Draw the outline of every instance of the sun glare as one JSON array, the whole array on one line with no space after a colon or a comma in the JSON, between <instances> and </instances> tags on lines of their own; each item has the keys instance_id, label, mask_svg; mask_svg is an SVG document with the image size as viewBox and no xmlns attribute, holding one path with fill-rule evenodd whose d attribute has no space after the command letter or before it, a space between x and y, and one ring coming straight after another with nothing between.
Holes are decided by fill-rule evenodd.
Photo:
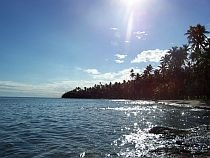
<instances>
[{"instance_id":1,"label":"sun glare","mask_svg":"<svg viewBox=\"0 0 210 158\"><path fill-rule=\"evenodd\" d=\"M126 39L124 40L129 41L130 39L132 34L133 28L133 12L131 12L129 17L128 20L127 30L126 35Z\"/></svg>"},{"instance_id":2,"label":"sun glare","mask_svg":"<svg viewBox=\"0 0 210 158\"><path fill-rule=\"evenodd\" d=\"M127 25L126 36L125 41L130 41L132 37L133 31L134 27L135 29L135 23L134 25L135 21L137 11L138 13L146 7L147 1L148 0L122 0L118 1L120 5L122 5L125 10L124 10L126 25Z\"/></svg>"},{"instance_id":3,"label":"sun glare","mask_svg":"<svg viewBox=\"0 0 210 158\"><path fill-rule=\"evenodd\" d=\"M133 8L133 7L138 4L143 0L122 0L122 2L125 6L129 8Z\"/></svg>"}]
</instances>

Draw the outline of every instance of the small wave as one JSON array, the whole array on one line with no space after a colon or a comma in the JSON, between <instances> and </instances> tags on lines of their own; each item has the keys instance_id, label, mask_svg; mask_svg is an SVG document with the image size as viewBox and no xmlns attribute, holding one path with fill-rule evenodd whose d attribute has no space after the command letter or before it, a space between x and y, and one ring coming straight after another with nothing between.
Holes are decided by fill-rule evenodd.
<instances>
[{"instance_id":1,"label":"small wave","mask_svg":"<svg viewBox=\"0 0 210 158\"><path fill-rule=\"evenodd\" d=\"M131 112L136 111L134 112L138 111L142 111L142 110L146 111L150 111L152 109L148 108L145 108L141 106L135 106L131 107L110 107L100 108L98 109L104 110L108 110L123 111L127 111Z\"/></svg>"},{"instance_id":2,"label":"small wave","mask_svg":"<svg viewBox=\"0 0 210 158\"><path fill-rule=\"evenodd\" d=\"M157 103L156 101L152 101L142 100L133 100L119 99L110 100L113 102L124 102L125 104L132 105L153 105Z\"/></svg>"},{"instance_id":3,"label":"small wave","mask_svg":"<svg viewBox=\"0 0 210 158\"><path fill-rule=\"evenodd\" d=\"M178 103L172 102L158 101L160 102L156 102L161 105L166 105L178 107L182 107L191 108L192 106L192 105L184 103Z\"/></svg>"},{"instance_id":4,"label":"small wave","mask_svg":"<svg viewBox=\"0 0 210 158\"><path fill-rule=\"evenodd\" d=\"M121 99L114 99L110 101L115 102L126 102L131 100Z\"/></svg>"},{"instance_id":5,"label":"small wave","mask_svg":"<svg viewBox=\"0 0 210 158\"><path fill-rule=\"evenodd\" d=\"M149 101L141 100L138 100L134 101L126 102L126 104L140 105L154 105L157 103L154 101Z\"/></svg>"}]
</instances>

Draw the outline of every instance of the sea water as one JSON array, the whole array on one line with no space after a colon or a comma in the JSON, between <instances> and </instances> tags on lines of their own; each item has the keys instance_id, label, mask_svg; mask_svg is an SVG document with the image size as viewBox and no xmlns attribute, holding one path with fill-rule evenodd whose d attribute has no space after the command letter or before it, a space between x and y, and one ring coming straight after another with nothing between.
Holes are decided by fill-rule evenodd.
<instances>
[{"instance_id":1,"label":"sea water","mask_svg":"<svg viewBox=\"0 0 210 158\"><path fill-rule=\"evenodd\" d=\"M11 158L21 158L25 157L44 158L69 158L73 157L101 158L106 157L108 158L123 157L206 157L210 156L210 131L208 127L210 123L210 111L205 109L196 109L189 106L181 106L161 104L153 101L114 100L99 100L77 99L60 99L38 98L18 98L0 97L0 157ZM175 129L183 129L189 132L185 135L170 133L170 131L166 134L156 134L148 132L155 127L160 127L164 128L169 127Z\"/></svg>"}]
</instances>

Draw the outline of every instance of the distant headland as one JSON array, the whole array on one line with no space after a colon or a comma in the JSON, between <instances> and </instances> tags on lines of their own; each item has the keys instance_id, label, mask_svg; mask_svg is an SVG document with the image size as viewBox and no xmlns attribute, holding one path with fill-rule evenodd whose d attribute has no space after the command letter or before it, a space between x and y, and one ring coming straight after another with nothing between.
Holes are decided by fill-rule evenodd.
<instances>
[{"instance_id":1,"label":"distant headland","mask_svg":"<svg viewBox=\"0 0 210 158\"><path fill-rule=\"evenodd\" d=\"M61 98L74 98L97 99L101 98L106 99L199 99L210 100L210 38L206 36L209 33L204 26L198 24L195 26L190 26L185 34L188 40L188 43L182 46L173 47L169 50L165 56L161 57L160 64L158 68L154 69L151 64L147 66L142 74L135 73L133 69L130 70L130 74L131 80L106 84L96 84L92 87L87 88L87 87L82 88L78 87L70 91L63 94Z\"/></svg>"}]
</instances>

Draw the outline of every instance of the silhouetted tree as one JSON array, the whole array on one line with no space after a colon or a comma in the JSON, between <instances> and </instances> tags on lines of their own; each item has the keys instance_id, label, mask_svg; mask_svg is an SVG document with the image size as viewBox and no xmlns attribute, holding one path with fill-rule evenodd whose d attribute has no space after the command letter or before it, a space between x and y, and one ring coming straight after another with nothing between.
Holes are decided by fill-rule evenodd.
<instances>
[{"instance_id":1,"label":"silhouetted tree","mask_svg":"<svg viewBox=\"0 0 210 158\"><path fill-rule=\"evenodd\" d=\"M134 72L134 68L130 70L130 74L131 80L125 81L124 79L122 83L116 82L113 85L111 82L103 85L102 83L96 84L92 87L87 88L87 87L82 88L78 87L62 95L63 98L114 98L137 99L168 99L199 98L210 99L210 43L210 39L205 35L209 33L204 26L199 24L195 26L190 26L185 35L187 35L188 43L187 45L172 47L160 60L160 64L157 69L154 70L151 64L146 67L142 74Z\"/></svg>"}]
</instances>

